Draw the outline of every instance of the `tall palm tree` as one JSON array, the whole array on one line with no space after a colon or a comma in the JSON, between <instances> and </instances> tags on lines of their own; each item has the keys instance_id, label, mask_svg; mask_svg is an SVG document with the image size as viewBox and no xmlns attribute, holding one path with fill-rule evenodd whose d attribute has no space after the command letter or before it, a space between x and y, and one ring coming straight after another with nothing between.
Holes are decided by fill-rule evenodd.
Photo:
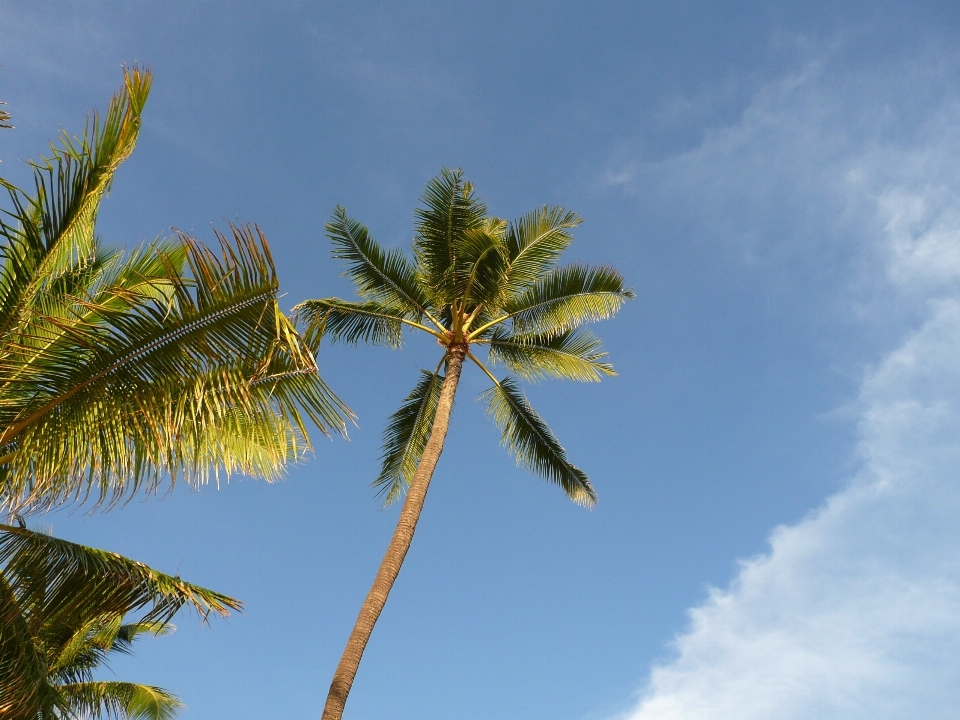
<instances>
[{"instance_id":1,"label":"tall palm tree","mask_svg":"<svg viewBox=\"0 0 960 720\"><path fill-rule=\"evenodd\" d=\"M130 654L133 641L142 634L164 635L171 630L170 619L184 606L195 608L204 622L212 613L224 616L243 607L239 601L165 574L118 555L80 545L28 530L22 523L20 527L0 525L0 716L6 720L55 720L69 718L142 718L146 720L169 720L182 705L174 695L157 687L125 682L95 680L94 671L114 653ZM128 615L142 613L132 621Z\"/></svg>"},{"instance_id":2,"label":"tall palm tree","mask_svg":"<svg viewBox=\"0 0 960 720\"><path fill-rule=\"evenodd\" d=\"M278 282L266 238L255 226L231 226L227 234L216 233L220 247L216 252L181 232L170 240L159 240L126 254L102 248L95 230L98 208L119 166L134 150L151 81L151 73L136 67L124 71L125 84L102 119L95 112L80 137L62 134L51 155L32 164L34 187L28 193L1 179L11 204L0 216L0 509L20 511L87 497L110 506L140 489L155 490L161 481L181 477L195 483L237 472L273 479L308 447L307 423L342 432L350 413L321 380L312 354L277 302Z\"/></svg>"},{"instance_id":3,"label":"tall palm tree","mask_svg":"<svg viewBox=\"0 0 960 720\"><path fill-rule=\"evenodd\" d=\"M307 341L315 348L323 336L352 343L363 341L400 348L405 327L431 335L440 346L440 361L434 370L423 370L419 381L385 428L381 473L375 482L389 504L407 493L394 534L333 677L322 720L340 719L364 650L411 543L436 464L442 451L461 370L467 359L494 383L484 394L489 413L501 431L501 441L520 464L554 482L575 502L591 507L597 498L585 473L570 462L565 451L544 421L532 408L513 377L497 378L475 351L486 347L489 366L501 364L528 381L551 377L593 382L614 374L598 339L581 325L613 316L632 295L615 269L577 264L557 267L558 257L569 245L581 217L560 207L542 207L511 223L491 216L460 171L444 170L426 186L417 218L413 263L399 250L384 251L370 236L367 229L338 206L326 228L334 246L333 256L346 262L346 275L353 281L361 298L359 302L332 298L308 300L295 309L307 323Z\"/></svg>"}]
</instances>

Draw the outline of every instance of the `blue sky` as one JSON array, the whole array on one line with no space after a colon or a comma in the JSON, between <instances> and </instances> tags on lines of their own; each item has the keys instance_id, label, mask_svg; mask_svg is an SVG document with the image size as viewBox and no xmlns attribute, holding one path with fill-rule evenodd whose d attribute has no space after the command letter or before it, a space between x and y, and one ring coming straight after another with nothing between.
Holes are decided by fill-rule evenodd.
<instances>
[{"instance_id":1,"label":"blue sky","mask_svg":"<svg viewBox=\"0 0 960 720\"><path fill-rule=\"evenodd\" d=\"M510 218L543 203L564 205L585 216L569 258L618 266L639 295L615 320L598 326L620 375L599 385L541 383L528 389L532 401L597 486L601 505L589 513L513 465L473 397L486 386L477 374L465 377L448 440L413 548L370 645L348 705L347 718L508 718L570 720L954 717L960 686L959 440L960 262L960 80L960 12L952 4L780 3L279 3L57 4L0 2L0 92L18 129L0 134L0 171L15 181L58 129L78 130L88 109L104 106L120 82L120 64L141 61L156 72L138 149L121 170L99 220L104 242L129 247L178 227L212 241L211 225L238 218L258 223L271 240L288 306L306 298L351 292L330 256L321 225L340 202L387 246L407 245L419 191L441 166L462 166L494 213ZM187 718L316 717L347 634L392 531L397 508L380 511L373 490L381 427L436 350L412 341L405 350L332 347L321 352L323 374L360 416L349 442L318 439L316 454L276 486L246 479L136 502L107 514L57 513L33 520L64 537L117 551L245 600L246 614L205 627L183 616L173 636L143 643L135 659L116 665L116 674L169 688L184 698Z\"/></svg>"}]
</instances>

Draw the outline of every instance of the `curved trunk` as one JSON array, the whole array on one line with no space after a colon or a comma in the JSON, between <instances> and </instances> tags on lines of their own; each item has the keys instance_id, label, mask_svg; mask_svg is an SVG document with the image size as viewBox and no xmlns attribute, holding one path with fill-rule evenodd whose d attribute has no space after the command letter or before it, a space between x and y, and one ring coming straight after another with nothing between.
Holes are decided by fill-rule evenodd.
<instances>
[{"instance_id":1,"label":"curved trunk","mask_svg":"<svg viewBox=\"0 0 960 720\"><path fill-rule=\"evenodd\" d=\"M342 656L335 671L322 715L322 720L340 720L364 650L399 572L405 556L411 544L433 473L442 451L462 366L467 350L466 345L450 345L446 374L442 385L433 428L408 490L396 528L372 586L363 604Z\"/></svg>"}]
</instances>

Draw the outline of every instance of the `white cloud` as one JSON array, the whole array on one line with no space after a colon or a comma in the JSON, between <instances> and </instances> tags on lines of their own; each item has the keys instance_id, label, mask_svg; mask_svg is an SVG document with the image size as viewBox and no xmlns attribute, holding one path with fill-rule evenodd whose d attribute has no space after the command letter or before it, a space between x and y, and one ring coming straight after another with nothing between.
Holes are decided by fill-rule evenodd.
<instances>
[{"instance_id":1,"label":"white cloud","mask_svg":"<svg viewBox=\"0 0 960 720\"><path fill-rule=\"evenodd\" d=\"M956 97L938 102L908 128L888 134L882 101L864 110L883 79L909 102L911 83L920 88L940 80L915 72L919 63L907 63L894 79L858 76L854 93L849 76L832 76L818 64L760 92L737 125L717 131L695 150L650 167L639 163L630 170L639 190L668 185L671 193L704 197L710 206L704 224L727 218L726 236L741 243L746 236L756 253L777 255L777 242L823 250L825 241L854 247L859 263L888 297L880 300L869 292L846 300L870 307L881 317L895 304L907 305L920 320L885 358L865 375L854 411L859 423L860 469L844 488L802 522L774 530L767 553L742 563L735 580L690 611L690 627L676 639L674 658L654 669L629 720L736 720L957 718L960 705L960 258L960 172L954 165L960 147L952 130L958 118ZM802 205L809 206L806 228L791 240L771 239L787 207L803 229ZM811 229L826 232L826 239L811 238ZM739 215L722 209L739 202Z\"/></svg>"}]
</instances>

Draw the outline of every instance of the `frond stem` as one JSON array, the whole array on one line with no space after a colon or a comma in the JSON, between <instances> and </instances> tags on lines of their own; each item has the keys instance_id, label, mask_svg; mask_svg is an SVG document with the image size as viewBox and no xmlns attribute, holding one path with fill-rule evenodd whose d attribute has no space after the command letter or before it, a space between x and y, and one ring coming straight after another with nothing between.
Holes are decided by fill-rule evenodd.
<instances>
[{"instance_id":1,"label":"frond stem","mask_svg":"<svg viewBox=\"0 0 960 720\"><path fill-rule=\"evenodd\" d=\"M473 362L477 364L490 379L499 387L500 383L496 378L486 367L473 353L468 351L467 355Z\"/></svg>"}]
</instances>

